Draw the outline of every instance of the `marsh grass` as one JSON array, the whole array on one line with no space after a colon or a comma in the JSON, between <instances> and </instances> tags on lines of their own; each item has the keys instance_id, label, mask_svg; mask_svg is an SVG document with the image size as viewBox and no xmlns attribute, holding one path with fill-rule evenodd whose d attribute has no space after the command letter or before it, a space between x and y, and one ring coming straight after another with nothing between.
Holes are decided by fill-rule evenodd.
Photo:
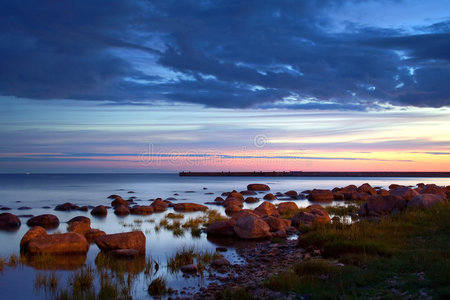
<instances>
[{"instance_id":1,"label":"marsh grass","mask_svg":"<svg viewBox=\"0 0 450 300\"><path fill-rule=\"evenodd\" d=\"M168 213L166 216L166 218L173 219L183 219L184 217L184 215L180 213Z\"/></svg>"},{"instance_id":2,"label":"marsh grass","mask_svg":"<svg viewBox=\"0 0 450 300\"><path fill-rule=\"evenodd\" d=\"M20 259L16 254L12 254L12 256L11 254L7 263L8 266L12 268L13 268L17 267L20 263Z\"/></svg>"},{"instance_id":3,"label":"marsh grass","mask_svg":"<svg viewBox=\"0 0 450 300\"><path fill-rule=\"evenodd\" d=\"M223 290L216 294L216 299L221 300L253 300L254 298L247 289L243 288L228 288Z\"/></svg>"},{"instance_id":4,"label":"marsh grass","mask_svg":"<svg viewBox=\"0 0 450 300\"><path fill-rule=\"evenodd\" d=\"M337 216L343 217L345 216L349 216L353 215L357 213L359 209L359 206L351 204L344 206L341 205L337 206L329 206L325 207L326 211L330 214Z\"/></svg>"},{"instance_id":5,"label":"marsh grass","mask_svg":"<svg viewBox=\"0 0 450 300\"><path fill-rule=\"evenodd\" d=\"M87 267L82 268L74 273L69 280L75 291L83 292L88 290L92 288L92 286L94 279L95 275L95 271L91 266L87 266Z\"/></svg>"},{"instance_id":6,"label":"marsh grass","mask_svg":"<svg viewBox=\"0 0 450 300\"><path fill-rule=\"evenodd\" d=\"M43 289L56 290L58 286L58 277L55 272L52 272L48 273L37 273L34 282L34 286L39 289Z\"/></svg>"},{"instance_id":7,"label":"marsh grass","mask_svg":"<svg viewBox=\"0 0 450 300\"><path fill-rule=\"evenodd\" d=\"M149 284L148 289L148 293L152 296L161 296L166 294L167 292L167 286L166 288L167 283L165 278L161 277L157 277Z\"/></svg>"},{"instance_id":8,"label":"marsh grass","mask_svg":"<svg viewBox=\"0 0 450 300\"><path fill-rule=\"evenodd\" d=\"M167 260L167 266L170 272L174 273L181 269L185 265L196 263L200 271L202 271L208 263L209 264L212 260L222 257L221 253L197 250L193 247L184 246L177 250L175 254Z\"/></svg>"},{"instance_id":9,"label":"marsh grass","mask_svg":"<svg viewBox=\"0 0 450 300\"><path fill-rule=\"evenodd\" d=\"M293 291L302 295L307 295L313 299L334 298L339 294L339 298L436 298L448 299L450 295L449 281L450 267L450 254L448 250L450 246L450 204L446 203L425 210L409 209L403 213L395 216L389 216L378 221L365 220L352 224L335 224L314 227L299 237L298 246L307 249L322 249L322 256L326 259L311 259L295 265L292 269L272 276L265 281L264 285L269 288L282 291Z\"/></svg>"},{"instance_id":10,"label":"marsh grass","mask_svg":"<svg viewBox=\"0 0 450 300\"><path fill-rule=\"evenodd\" d=\"M202 233L201 229L197 228L191 228L191 236L194 238L199 238L201 237L201 233Z\"/></svg>"}]
</instances>

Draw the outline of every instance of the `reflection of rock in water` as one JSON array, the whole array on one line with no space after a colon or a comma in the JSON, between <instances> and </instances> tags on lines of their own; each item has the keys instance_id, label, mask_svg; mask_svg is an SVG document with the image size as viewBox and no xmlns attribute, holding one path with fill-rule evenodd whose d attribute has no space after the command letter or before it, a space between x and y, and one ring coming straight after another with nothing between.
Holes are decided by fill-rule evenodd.
<instances>
[{"instance_id":1,"label":"reflection of rock in water","mask_svg":"<svg viewBox=\"0 0 450 300\"><path fill-rule=\"evenodd\" d=\"M41 270L75 270L80 268L85 265L86 257L88 257L84 254L76 255L29 255L21 254L21 261L25 264L36 269Z\"/></svg>"},{"instance_id":2,"label":"reflection of rock in water","mask_svg":"<svg viewBox=\"0 0 450 300\"><path fill-rule=\"evenodd\" d=\"M241 254L242 250L243 250L256 247L256 245L260 242L265 240L246 240L238 239L237 237L227 236L221 236L207 235L207 240L218 246L223 247L231 247L235 249L238 254Z\"/></svg>"},{"instance_id":3,"label":"reflection of rock in water","mask_svg":"<svg viewBox=\"0 0 450 300\"><path fill-rule=\"evenodd\" d=\"M138 274L145 270L146 265L145 256L141 255L130 258L124 257L118 257L114 256L104 253L100 252L95 259L95 263L98 269L107 269L112 271L116 273L121 273Z\"/></svg>"}]
</instances>

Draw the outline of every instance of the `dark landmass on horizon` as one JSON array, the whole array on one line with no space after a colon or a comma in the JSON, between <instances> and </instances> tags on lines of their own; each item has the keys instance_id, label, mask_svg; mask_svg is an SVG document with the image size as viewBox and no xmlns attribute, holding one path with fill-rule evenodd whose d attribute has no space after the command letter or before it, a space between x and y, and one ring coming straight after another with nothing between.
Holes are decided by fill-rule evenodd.
<instances>
[{"instance_id":1,"label":"dark landmass on horizon","mask_svg":"<svg viewBox=\"0 0 450 300\"><path fill-rule=\"evenodd\" d=\"M233 176L256 177L424 177L443 178L450 177L450 172L379 172L315 172L293 171L286 171L276 172L278 171L266 172L261 171L259 172L220 172L189 172L181 171L178 176Z\"/></svg>"}]
</instances>

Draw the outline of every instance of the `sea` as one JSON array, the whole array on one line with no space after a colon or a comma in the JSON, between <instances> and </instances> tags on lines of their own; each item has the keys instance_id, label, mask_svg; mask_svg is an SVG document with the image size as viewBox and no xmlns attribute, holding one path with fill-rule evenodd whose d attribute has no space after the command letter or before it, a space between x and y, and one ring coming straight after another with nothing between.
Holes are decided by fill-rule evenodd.
<instances>
[{"instance_id":1,"label":"sea","mask_svg":"<svg viewBox=\"0 0 450 300\"><path fill-rule=\"evenodd\" d=\"M149 299L147 288L153 276L161 276L166 280L167 286L190 295L212 281L202 276L185 276L179 272L172 272L167 267L167 262L179 249L192 247L199 251L214 252L218 246L228 249L223 254L232 263L245 263L239 254L239 247L250 247L251 243L235 243L208 239L205 233L193 237L189 232L176 236L172 231L155 227L169 213L174 211L170 208L165 213L157 213L147 216L135 216L117 217L110 208L106 218L92 217L89 212L76 211L62 212L53 210L56 205L68 202L81 206L110 205L109 195L116 194L126 199L132 196L138 205L148 205L156 198L168 199L174 203L189 202L204 204L212 201L224 192L245 190L249 183L263 183L269 185L273 194L294 190L300 192L316 188L323 189L368 183L372 186L386 188L391 184L414 186L419 183L432 183L442 186L450 185L450 178L396 178L380 177L375 178L351 177L194 177L163 173L161 174L0 174L0 212L8 212L19 216L23 225L16 231L0 231L0 256L6 263L13 256L20 257L20 240L29 228L26 223L30 217L42 214L54 214L61 220L59 227L48 232L67 232L65 222L76 216L86 216L91 218L91 227L100 229L109 234L134 230L142 230L146 236L146 259L159 266L156 274L140 274L134 278L132 285L132 295L134 299ZM5 263L0 272L0 299L52 299L56 294L38 286L36 276L42 276L42 272L56 272L62 287L70 278L75 270L43 270L24 264L16 265ZM95 265L95 261L100 252L96 244L91 244L84 266ZM201 216L202 212L184 213L184 220ZM300 208L311 204L308 200L294 200ZM223 206L207 205L210 209L214 209L225 215ZM279 197L273 204L285 201L293 201L285 197ZM244 208L256 208L260 203L245 204ZM341 205L335 202L326 205ZM262 198L264 193L256 196Z\"/></svg>"}]
</instances>

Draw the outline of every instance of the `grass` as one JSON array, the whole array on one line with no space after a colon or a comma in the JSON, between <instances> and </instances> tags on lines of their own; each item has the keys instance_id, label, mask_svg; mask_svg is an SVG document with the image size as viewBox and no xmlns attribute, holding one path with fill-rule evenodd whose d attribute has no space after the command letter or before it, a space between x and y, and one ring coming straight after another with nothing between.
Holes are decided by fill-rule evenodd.
<instances>
[{"instance_id":1,"label":"grass","mask_svg":"<svg viewBox=\"0 0 450 300\"><path fill-rule=\"evenodd\" d=\"M36 287L40 289L42 288L45 289L56 290L58 286L58 278L55 272L50 272L52 273L38 273L35 278L34 285Z\"/></svg>"},{"instance_id":2,"label":"grass","mask_svg":"<svg viewBox=\"0 0 450 300\"><path fill-rule=\"evenodd\" d=\"M20 263L20 259L17 255L13 254L11 255L10 255L7 265L10 267L14 268L15 267Z\"/></svg>"},{"instance_id":3,"label":"grass","mask_svg":"<svg viewBox=\"0 0 450 300\"><path fill-rule=\"evenodd\" d=\"M199 251L192 247L184 246L177 250L175 254L167 260L167 265L170 272L174 273L181 269L183 266L196 263L198 266L198 270L202 271L206 265L210 263L213 260L222 257L222 255L216 252L203 251Z\"/></svg>"},{"instance_id":4,"label":"grass","mask_svg":"<svg viewBox=\"0 0 450 300\"><path fill-rule=\"evenodd\" d=\"M173 219L183 219L184 217L184 215L183 214L175 213L168 213L166 216L166 218Z\"/></svg>"},{"instance_id":5,"label":"grass","mask_svg":"<svg viewBox=\"0 0 450 300\"><path fill-rule=\"evenodd\" d=\"M167 292L166 282L165 278L161 277L157 277L149 284L148 289L148 293L152 296L158 296L165 295Z\"/></svg>"},{"instance_id":6,"label":"grass","mask_svg":"<svg viewBox=\"0 0 450 300\"><path fill-rule=\"evenodd\" d=\"M221 291L216 295L216 299L221 300L251 300L255 298L250 294L248 290L244 288L229 288Z\"/></svg>"},{"instance_id":7,"label":"grass","mask_svg":"<svg viewBox=\"0 0 450 300\"><path fill-rule=\"evenodd\" d=\"M340 206L329 206L325 207L326 211L330 214L337 216L341 216L341 217L345 216L349 216L357 213L359 209L359 206L353 205L348 205L344 206L338 205Z\"/></svg>"},{"instance_id":8,"label":"grass","mask_svg":"<svg viewBox=\"0 0 450 300\"><path fill-rule=\"evenodd\" d=\"M2 272L4 268L5 262L3 258L0 258L0 272Z\"/></svg>"},{"instance_id":9,"label":"grass","mask_svg":"<svg viewBox=\"0 0 450 300\"><path fill-rule=\"evenodd\" d=\"M94 280L95 274L95 272L91 266L87 266L87 267L81 269L77 271L72 275L71 280L70 280L74 290L81 291L85 291L91 289Z\"/></svg>"},{"instance_id":10,"label":"grass","mask_svg":"<svg viewBox=\"0 0 450 300\"><path fill-rule=\"evenodd\" d=\"M321 249L323 258L307 260L295 265L292 269L272 276L263 283L265 287L276 290L295 292L302 296L314 299L339 298L425 298L448 299L450 295L449 279L450 269L450 221L450 204L446 203L425 210L409 209L400 215L387 217L377 221L361 221L350 225L340 224L331 224L327 226L317 226L299 237L298 246L308 250Z\"/></svg>"}]
</instances>

